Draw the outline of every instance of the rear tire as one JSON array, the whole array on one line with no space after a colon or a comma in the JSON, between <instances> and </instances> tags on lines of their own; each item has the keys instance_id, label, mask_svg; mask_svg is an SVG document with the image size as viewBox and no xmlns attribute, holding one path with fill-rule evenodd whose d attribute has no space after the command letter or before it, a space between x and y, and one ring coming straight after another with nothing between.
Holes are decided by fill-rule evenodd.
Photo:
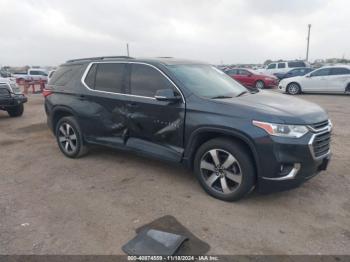
<instances>
[{"instance_id":1,"label":"rear tire","mask_svg":"<svg viewBox=\"0 0 350 262\"><path fill-rule=\"evenodd\" d=\"M24 105L22 104L20 104L15 107L14 107L7 109L7 111L10 117L19 117L23 115L24 109Z\"/></svg>"},{"instance_id":2,"label":"rear tire","mask_svg":"<svg viewBox=\"0 0 350 262\"><path fill-rule=\"evenodd\" d=\"M350 94L350 82L345 89L345 93L348 94Z\"/></svg>"},{"instance_id":3,"label":"rear tire","mask_svg":"<svg viewBox=\"0 0 350 262\"><path fill-rule=\"evenodd\" d=\"M295 83L290 83L289 85L288 83L287 89L288 90L286 90L288 94L293 95L299 94L301 93L301 89L299 84Z\"/></svg>"},{"instance_id":4,"label":"rear tire","mask_svg":"<svg viewBox=\"0 0 350 262\"><path fill-rule=\"evenodd\" d=\"M78 158L83 156L88 153L88 149L87 145L83 142L83 135L79 126L79 125L73 116L67 116L69 117L64 117L59 120L56 126L55 133L58 145L62 153L66 156L70 158Z\"/></svg>"},{"instance_id":5,"label":"rear tire","mask_svg":"<svg viewBox=\"0 0 350 262\"><path fill-rule=\"evenodd\" d=\"M226 201L236 201L242 198L252 190L255 185L255 171L253 162L245 147L226 138L216 138L204 143L197 151L194 162L194 171L198 180L205 191L212 196L218 199Z\"/></svg>"},{"instance_id":6,"label":"rear tire","mask_svg":"<svg viewBox=\"0 0 350 262\"><path fill-rule=\"evenodd\" d=\"M257 82L256 80L255 87L258 89L264 89L265 88L265 84L262 80L258 80Z\"/></svg>"}]
</instances>

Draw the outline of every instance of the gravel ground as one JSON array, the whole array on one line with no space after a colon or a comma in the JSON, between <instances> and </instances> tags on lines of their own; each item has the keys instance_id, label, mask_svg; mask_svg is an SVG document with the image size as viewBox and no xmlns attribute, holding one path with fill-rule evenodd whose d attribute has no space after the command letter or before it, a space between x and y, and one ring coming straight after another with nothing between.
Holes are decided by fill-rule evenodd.
<instances>
[{"instance_id":1,"label":"gravel ground","mask_svg":"<svg viewBox=\"0 0 350 262\"><path fill-rule=\"evenodd\" d=\"M135 235L135 229L164 215L171 215L175 217L194 234L211 246L209 254L350 254L350 178L349 173L350 143L349 101L350 96L320 95L303 95L299 98L315 102L327 109L335 126L332 144L333 158L327 171L322 173L295 190L269 195L261 195L254 193L247 198L237 203L226 203L210 197L202 190L192 174L182 168L154 160L143 158L130 154L97 147L87 156L78 160L68 159L61 154L52 135L46 126L43 99L40 95L31 95L25 109L25 114L20 118L9 118L5 112L0 111L0 155L1 159L0 180L0 254L123 254L121 246Z\"/></svg>"}]
</instances>

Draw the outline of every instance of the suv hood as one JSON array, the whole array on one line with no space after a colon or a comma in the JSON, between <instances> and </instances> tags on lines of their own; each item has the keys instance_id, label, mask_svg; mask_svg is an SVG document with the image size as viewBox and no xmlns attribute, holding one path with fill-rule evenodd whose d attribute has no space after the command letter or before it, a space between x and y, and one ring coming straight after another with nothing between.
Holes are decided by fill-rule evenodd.
<instances>
[{"instance_id":1,"label":"suv hood","mask_svg":"<svg viewBox=\"0 0 350 262\"><path fill-rule=\"evenodd\" d=\"M216 100L216 101L245 108L246 110L243 112L237 108L237 112L241 112L247 117L251 116L251 119L270 122L276 122L290 124L312 124L327 120L328 116L324 109L314 103L310 102L284 94L280 94L269 91L260 91L260 93L244 95L243 96L230 99Z\"/></svg>"}]
</instances>

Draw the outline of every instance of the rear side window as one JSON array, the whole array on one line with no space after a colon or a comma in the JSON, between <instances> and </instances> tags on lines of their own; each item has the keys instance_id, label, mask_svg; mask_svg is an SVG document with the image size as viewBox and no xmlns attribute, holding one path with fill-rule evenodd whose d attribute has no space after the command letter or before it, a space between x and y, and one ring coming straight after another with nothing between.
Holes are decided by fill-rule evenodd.
<instances>
[{"instance_id":1,"label":"rear side window","mask_svg":"<svg viewBox=\"0 0 350 262\"><path fill-rule=\"evenodd\" d=\"M332 68L331 71L331 75L343 75L350 74L350 70L346 68L342 68L340 67L338 68Z\"/></svg>"},{"instance_id":2,"label":"rear side window","mask_svg":"<svg viewBox=\"0 0 350 262\"><path fill-rule=\"evenodd\" d=\"M125 87L124 83L127 75L127 65L123 63L100 63L96 65L96 69L92 68L92 70L96 70L94 84L93 88L96 90L115 93L124 93ZM90 70L91 74L94 72ZM89 79L88 77L88 81L92 81Z\"/></svg>"},{"instance_id":3,"label":"rear side window","mask_svg":"<svg viewBox=\"0 0 350 262\"><path fill-rule=\"evenodd\" d=\"M132 69L130 83L130 94L135 95L149 97L154 97L157 90L164 89L173 89L173 87L169 80L164 77L159 71L149 66L140 64L133 64Z\"/></svg>"},{"instance_id":4,"label":"rear side window","mask_svg":"<svg viewBox=\"0 0 350 262\"><path fill-rule=\"evenodd\" d=\"M69 66L62 66L58 68L58 69L53 75L49 82L50 85L63 86L67 84L72 78L75 74L79 73L79 71L81 67L81 65L71 65Z\"/></svg>"},{"instance_id":5,"label":"rear side window","mask_svg":"<svg viewBox=\"0 0 350 262\"><path fill-rule=\"evenodd\" d=\"M32 70L28 73L30 73L30 75L39 75L39 72L37 71Z\"/></svg>"},{"instance_id":6,"label":"rear side window","mask_svg":"<svg viewBox=\"0 0 350 262\"><path fill-rule=\"evenodd\" d=\"M276 64L272 64L268 65L267 69L275 69L276 68Z\"/></svg>"},{"instance_id":7,"label":"rear side window","mask_svg":"<svg viewBox=\"0 0 350 262\"><path fill-rule=\"evenodd\" d=\"M278 68L285 68L286 67L285 63L278 63Z\"/></svg>"},{"instance_id":8,"label":"rear side window","mask_svg":"<svg viewBox=\"0 0 350 262\"><path fill-rule=\"evenodd\" d=\"M240 69L239 71L239 75L243 75L248 76L246 75L251 75L251 73L250 72L246 70Z\"/></svg>"},{"instance_id":9,"label":"rear side window","mask_svg":"<svg viewBox=\"0 0 350 262\"><path fill-rule=\"evenodd\" d=\"M238 70L236 69L232 69L230 70L229 71L228 69L227 74L232 75L237 75L238 74Z\"/></svg>"},{"instance_id":10,"label":"rear side window","mask_svg":"<svg viewBox=\"0 0 350 262\"><path fill-rule=\"evenodd\" d=\"M302 61L290 61L292 62L288 62L288 67L293 68L301 67L305 67L306 66L304 62Z\"/></svg>"}]
</instances>

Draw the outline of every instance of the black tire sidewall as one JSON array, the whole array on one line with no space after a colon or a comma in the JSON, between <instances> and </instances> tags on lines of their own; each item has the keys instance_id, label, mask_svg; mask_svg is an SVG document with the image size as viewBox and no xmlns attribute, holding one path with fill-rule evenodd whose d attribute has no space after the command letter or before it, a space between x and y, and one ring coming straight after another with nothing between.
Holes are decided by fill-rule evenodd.
<instances>
[{"instance_id":1,"label":"black tire sidewall","mask_svg":"<svg viewBox=\"0 0 350 262\"><path fill-rule=\"evenodd\" d=\"M22 104L18 104L20 105L15 106L17 107L9 108L7 111L11 118L12 117L18 117L23 115L24 109L24 105Z\"/></svg>"},{"instance_id":2,"label":"black tire sidewall","mask_svg":"<svg viewBox=\"0 0 350 262\"><path fill-rule=\"evenodd\" d=\"M218 199L226 201L235 201L240 199L250 192L255 185L256 179L254 165L253 161L249 155L244 147L238 143L236 143L229 139L222 139L218 138L209 141L203 144L197 151L194 161L194 171L201 185L206 192L212 196ZM200 170L200 162L203 155L211 149L221 149L226 151L232 154L238 161L241 168L242 174L242 182L237 190L230 194L226 194L220 193L210 188L205 182Z\"/></svg>"},{"instance_id":3,"label":"black tire sidewall","mask_svg":"<svg viewBox=\"0 0 350 262\"><path fill-rule=\"evenodd\" d=\"M70 158L75 158L79 157L79 155L82 149L83 144L82 133L81 134L80 128L77 122L74 118L75 117L62 117L58 122L56 126L55 133L57 143L62 153L66 156ZM66 152L59 141L59 129L62 124L65 124L63 123L68 123L73 129L77 137L77 143L76 150L72 153L70 153Z\"/></svg>"}]
</instances>

